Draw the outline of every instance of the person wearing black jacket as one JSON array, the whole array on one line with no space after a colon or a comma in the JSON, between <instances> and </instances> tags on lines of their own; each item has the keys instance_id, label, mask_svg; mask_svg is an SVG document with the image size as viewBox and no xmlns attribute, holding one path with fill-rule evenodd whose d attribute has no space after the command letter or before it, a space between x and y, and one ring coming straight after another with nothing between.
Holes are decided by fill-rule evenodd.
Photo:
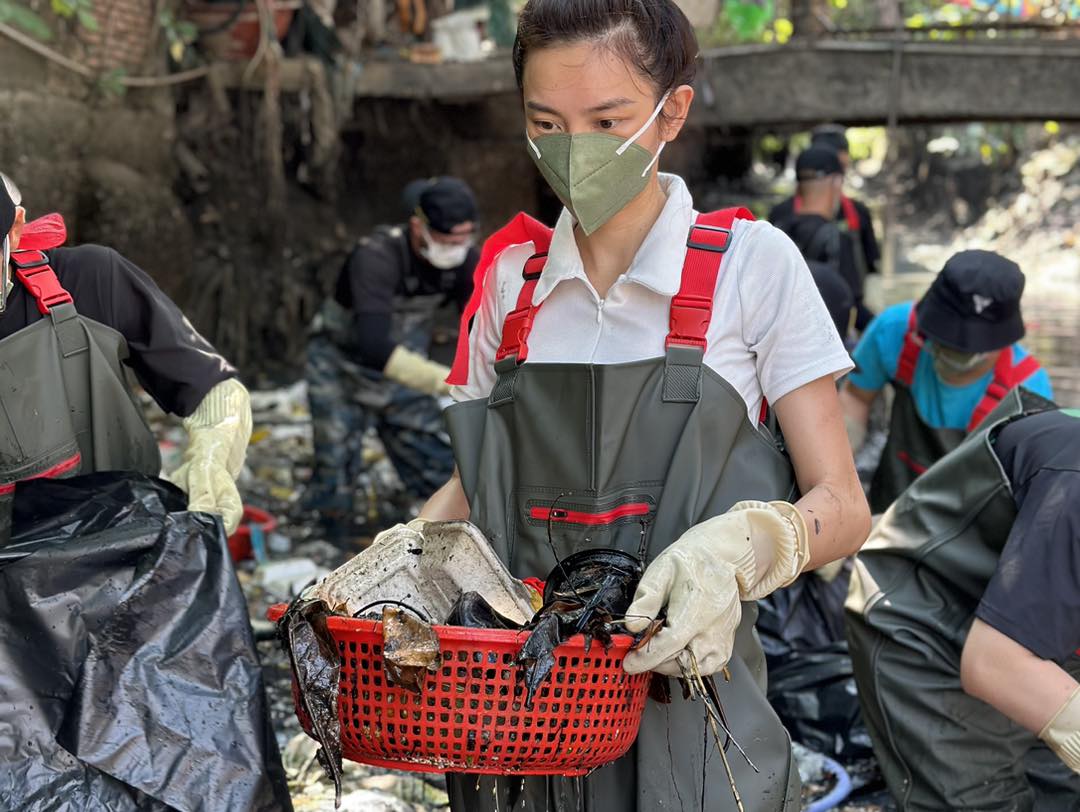
<instances>
[{"instance_id":1,"label":"person wearing black jacket","mask_svg":"<svg viewBox=\"0 0 1080 812\"><path fill-rule=\"evenodd\" d=\"M862 280L855 262L853 242L844 237L831 213L836 211L841 194L842 167L835 153L822 147L811 147L800 154L796 164L799 198L802 202L799 212L776 223L794 242L806 260L841 337L847 340L857 319L857 308L862 306Z\"/></svg>"},{"instance_id":2,"label":"person wearing black jacket","mask_svg":"<svg viewBox=\"0 0 1080 812\"><path fill-rule=\"evenodd\" d=\"M460 313L472 292L472 275L480 254L474 246L478 215L474 194L462 180L444 177L411 183L404 192L410 217L400 225L379 227L358 242L342 268L332 296L325 302L315 321L307 351L306 377L314 429L314 469L304 497L305 508L318 511L325 524L347 536L352 519L370 517L375 505L356 506L356 479L364 467L362 439L367 429L375 429L409 497L428 497L453 471L453 458L442 420L439 398L447 394L447 367L428 358L436 314L448 303Z\"/></svg>"},{"instance_id":3,"label":"person wearing black jacket","mask_svg":"<svg viewBox=\"0 0 1080 812\"><path fill-rule=\"evenodd\" d=\"M866 275L877 272L881 254L869 209L861 202L840 192L835 205L833 220L841 233L860 280L857 288L861 291ZM843 127L835 124L826 124L818 127L812 132L810 149L819 149L831 151L839 161L841 177L848 172L851 164L848 141ZM768 216L769 221L786 231L785 225L803 213L803 196L800 190L795 195L782 201L771 209ZM860 294L855 326L861 333L875 314L861 303Z\"/></svg>"},{"instance_id":4,"label":"person wearing black jacket","mask_svg":"<svg viewBox=\"0 0 1080 812\"><path fill-rule=\"evenodd\" d=\"M1080 807L1080 500L1080 411L1053 408L1053 404L1020 387L1013 389L973 434L913 483L886 512L858 554L846 607L847 630L860 703L887 785L902 810L1000 810L1070 812Z\"/></svg>"}]
</instances>

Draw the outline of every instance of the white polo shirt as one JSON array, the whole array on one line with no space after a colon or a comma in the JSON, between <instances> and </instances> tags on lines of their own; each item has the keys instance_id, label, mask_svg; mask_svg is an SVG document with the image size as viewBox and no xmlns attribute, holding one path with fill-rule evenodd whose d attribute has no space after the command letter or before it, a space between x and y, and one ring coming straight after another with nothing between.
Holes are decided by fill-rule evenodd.
<instances>
[{"instance_id":1,"label":"white polo shirt","mask_svg":"<svg viewBox=\"0 0 1080 812\"><path fill-rule=\"evenodd\" d=\"M704 361L743 396L750 419L756 423L763 395L772 403L803 385L824 376L841 376L853 366L801 254L788 237L769 223L736 220L720 269ZM629 268L601 299L587 278L573 234L574 220L565 208L555 226L546 266L533 294L533 304L541 304L528 340L528 362L610 364L664 356L671 298L679 290L688 234L697 214L685 183L677 175L658 175L668 200ZM482 302L471 331L468 383L451 389L455 401L488 397L495 380L493 365L505 316L516 307L525 262L534 252L531 243L511 247L502 252L487 277Z\"/></svg>"}]
</instances>

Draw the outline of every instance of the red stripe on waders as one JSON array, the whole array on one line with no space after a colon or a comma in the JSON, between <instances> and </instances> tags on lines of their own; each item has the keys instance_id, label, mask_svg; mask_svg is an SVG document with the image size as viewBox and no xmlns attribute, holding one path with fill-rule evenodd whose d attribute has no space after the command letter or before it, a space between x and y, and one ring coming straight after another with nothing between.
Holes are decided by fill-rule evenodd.
<instances>
[{"instance_id":1,"label":"red stripe on waders","mask_svg":"<svg viewBox=\"0 0 1080 812\"><path fill-rule=\"evenodd\" d=\"M76 454L69 458L58 463L46 470L40 473L18 481L31 481L37 479L49 479L61 477L73 471L78 469L82 462L81 453L77 452ZM0 485L0 496L4 496L9 495L15 491L17 482L13 482Z\"/></svg>"},{"instance_id":2,"label":"red stripe on waders","mask_svg":"<svg viewBox=\"0 0 1080 812\"><path fill-rule=\"evenodd\" d=\"M628 503L607 511L599 512L590 512L548 507L531 507L530 512L530 518L535 520L570 523L597 526L606 525L623 518L646 515L651 511L648 503Z\"/></svg>"}]
</instances>

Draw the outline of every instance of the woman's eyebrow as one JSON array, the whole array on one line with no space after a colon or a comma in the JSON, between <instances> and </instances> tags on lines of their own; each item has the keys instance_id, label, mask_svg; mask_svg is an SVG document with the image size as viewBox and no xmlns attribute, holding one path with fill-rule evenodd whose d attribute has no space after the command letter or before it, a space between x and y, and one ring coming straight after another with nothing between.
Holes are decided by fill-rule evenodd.
<instances>
[{"instance_id":1,"label":"woman's eyebrow","mask_svg":"<svg viewBox=\"0 0 1080 812\"><path fill-rule=\"evenodd\" d=\"M532 101L525 101L525 107L533 111L545 113L553 115L559 115L558 111L551 108L538 102Z\"/></svg>"},{"instance_id":2,"label":"woman's eyebrow","mask_svg":"<svg viewBox=\"0 0 1080 812\"><path fill-rule=\"evenodd\" d=\"M607 100L587 110L588 113L598 113L607 111L635 103L631 99L623 97L619 97Z\"/></svg>"}]
</instances>

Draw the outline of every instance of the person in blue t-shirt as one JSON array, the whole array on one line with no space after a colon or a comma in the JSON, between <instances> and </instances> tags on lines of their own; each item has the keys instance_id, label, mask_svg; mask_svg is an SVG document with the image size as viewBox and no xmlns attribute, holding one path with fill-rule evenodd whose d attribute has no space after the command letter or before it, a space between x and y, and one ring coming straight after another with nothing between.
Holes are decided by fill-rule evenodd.
<instances>
[{"instance_id":1,"label":"person in blue t-shirt","mask_svg":"<svg viewBox=\"0 0 1080 812\"><path fill-rule=\"evenodd\" d=\"M952 256L919 303L908 302L889 307L872 322L853 353L856 366L840 394L853 450L857 451L865 437L871 403L886 384L891 384L895 393L888 440L871 485L870 506L875 513L883 512L918 475L959 444L964 435L976 427L1010 389L1020 384L1049 400L1052 396L1050 379L1034 357L1016 342L1025 334L1020 304L1025 278L1017 264L993 252L972 249Z\"/></svg>"}]
</instances>

